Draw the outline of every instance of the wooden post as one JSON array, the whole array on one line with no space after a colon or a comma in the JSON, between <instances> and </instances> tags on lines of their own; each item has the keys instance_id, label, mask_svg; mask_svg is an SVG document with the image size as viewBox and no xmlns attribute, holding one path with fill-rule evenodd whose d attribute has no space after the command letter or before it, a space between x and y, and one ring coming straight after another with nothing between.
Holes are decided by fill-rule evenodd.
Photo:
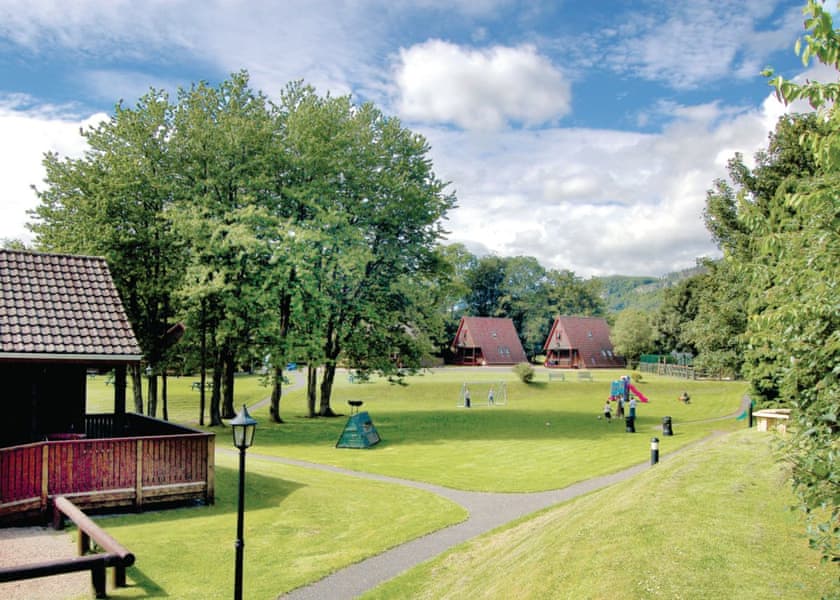
<instances>
[{"instance_id":1,"label":"wooden post","mask_svg":"<svg viewBox=\"0 0 840 600\"><path fill-rule=\"evenodd\" d=\"M79 556L84 556L90 552L90 536L83 530L79 528L78 533L77 548Z\"/></svg>"},{"instance_id":2,"label":"wooden post","mask_svg":"<svg viewBox=\"0 0 840 600\"><path fill-rule=\"evenodd\" d=\"M136 456L135 467L136 471L135 480L135 504L138 508L143 506L143 439L137 439L136 444Z\"/></svg>"},{"instance_id":3,"label":"wooden post","mask_svg":"<svg viewBox=\"0 0 840 600\"><path fill-rule=\"evenodd\" d=\"M214 460L215 452L215 436L207 437L207 454L206 459L207 463L206 482L206 495L205 500L207 504L214 504L215 494L214 490L215 486L215 464Z\"/></svg>"},{"instance_id":4,"label":"wooden post","mask_svg":"<svg viewBox=\"0 0 840 600\"><path fill-rule=\"evenodd\" d=\"M106 583L106 569L105 560L103 559L95 564L91 570L92 582L95 592L97 598L107 598Z\"/></svg>"},{"instance_id":5,"label":"wooden post","mask_svg":"<svg viewBox=\"0 0 840 600\"><path fill-rule=\"evenodd\" d=\"M47 511L47 507L49 490L49 444L45 441L42 446L41 484L41 511L43 515Z\"/></svg>"}]
</instances>

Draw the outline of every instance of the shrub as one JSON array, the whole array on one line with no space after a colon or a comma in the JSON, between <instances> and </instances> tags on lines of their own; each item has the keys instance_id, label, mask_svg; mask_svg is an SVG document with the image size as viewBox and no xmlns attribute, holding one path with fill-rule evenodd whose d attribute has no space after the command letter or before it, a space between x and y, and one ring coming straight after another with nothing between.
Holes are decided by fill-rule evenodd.
<instances>
[{"instance_id":1,"label":"shrub","mask_svg":"<svg viewBox=\"0 0 840 600\"><path fill-rule=\"evenodd\" d=\"M529 383L533 381L535 374L533 367L527 362L523 362L516 365L513 369L514 373L518 376L523 383Z\"/></svg>"}]
</instances>

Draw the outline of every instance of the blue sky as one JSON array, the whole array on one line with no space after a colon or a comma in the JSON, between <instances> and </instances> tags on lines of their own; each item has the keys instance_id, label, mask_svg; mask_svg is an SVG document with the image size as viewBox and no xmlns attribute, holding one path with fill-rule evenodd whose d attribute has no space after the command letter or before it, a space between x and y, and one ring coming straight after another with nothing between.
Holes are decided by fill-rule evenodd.
<instances>
[{"instance_id":1,"label":"blue sky","mask_svg":"<svg viewBox=\"0 0 840 600\"><path fill-rule=\"evenodd\" d=\"M717 254L701 220L705 194L736 150L748 156L766 144L767 134L783 111L759 72L768 64L787 77L802 76L804 68L792 49L802 30L801 1L747 0L636 1L378 0L319 1L217 0L0 0L0 156L5 172L0 181L0 238L29 238L23 225L36 201L31 185L43 186L42 153L49 151L76 157L85 149L78 128L105 118L120 99L130 106L151 86L174 91L201 79L216 84L233 71L248 69L254 87L273 97L291 80L303 79L323 93L350 94L359 101L371 101L429 139L436 174L450 183L459 201L447 224L451 241L462 242L476 254L535 255L545 267L568 269L583 277L615 273L657 275L694 265L697 257Z\"/></svg>"}]
</instances>

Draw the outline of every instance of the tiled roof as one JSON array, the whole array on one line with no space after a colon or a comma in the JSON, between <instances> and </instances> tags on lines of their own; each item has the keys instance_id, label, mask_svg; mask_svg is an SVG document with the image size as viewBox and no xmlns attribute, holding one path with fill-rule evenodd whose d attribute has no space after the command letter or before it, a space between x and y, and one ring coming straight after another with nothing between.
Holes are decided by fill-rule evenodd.
<instances>
[{"instance_id":1,"label":"tiled roof","mask_svg":"<svg viewBox=\"0 0 840 600\"><path fill-rule=\"evenodd\" d=\"M99 360L138 360L141 353L105 260L98 257L76 256L7 250L0 249L0 357L36 360L89 356Z\"/></svg>"},{"instance_id":2,"label":"tiled roof","mask_svg":"<svg viewBox=\"0 0 840 600\"><path fill-rule=\"evenodd\" d=\"M484 317L462 317L458 331L452 345L454 347L461 346L481 348L483 357L488 364L513 364L528 361L512 320L508 318Z\"/></svg>"},{"instance_id":3,"label":"tiled roof","mask_svg":"<svg viewBox=\"0 0 840 600\"><path fill-rule=\"evenodd\" d=\"M555 320L543 350L558 349L576 349L587 367L620 367L624 365L623 359L614 355L613 348L610 338L610 328L605 319L594 317L584 317L560 316Z\"/></svg>"}]
</instances>

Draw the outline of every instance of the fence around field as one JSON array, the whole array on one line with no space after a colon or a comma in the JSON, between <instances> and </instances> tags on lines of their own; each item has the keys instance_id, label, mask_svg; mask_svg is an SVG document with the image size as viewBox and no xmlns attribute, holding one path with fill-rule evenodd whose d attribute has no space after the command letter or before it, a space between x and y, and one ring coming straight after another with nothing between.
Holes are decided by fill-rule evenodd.
<instances>
[{"instance_id":1,"label":"fence around field","mask_svg":"<svg viewBox=\"0 0 840 600\"><path fill-rule=\"evenodd\" d=\"M640 362L637 368L640 372L653 374L677 377L687 379L696 379L698 375L693 366L680 365L664 363L654 363Z\"/></svg>"}]
</instances>

